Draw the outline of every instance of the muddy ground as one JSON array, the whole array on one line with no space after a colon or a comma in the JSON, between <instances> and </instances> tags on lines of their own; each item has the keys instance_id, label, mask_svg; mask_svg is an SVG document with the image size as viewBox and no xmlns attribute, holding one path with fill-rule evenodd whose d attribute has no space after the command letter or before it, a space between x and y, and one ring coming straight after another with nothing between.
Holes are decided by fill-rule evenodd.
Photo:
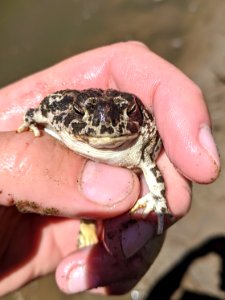
<instances>
[{"instance_id":1,"label":"muddy ground","mask_svg":"<svg viewBox=\"0 0 225 300\"><path fill-rule=\"evenodd\" d=\"M134 39L143 41L153 50L176 65L195 81L203 90L212 117L214 134L223 162L225 158L225 22L225 0L154 0L117 0L113 1L95 0L77 0L71 1L50 0L46 1L24 0L1 0L0 7L0 35L1 39L0 54L1 73L0 78L0 87L4 85L52 64L64 58L85 50L117 41ZM135 289L128 294L115 299L181 299L225 299L225 228L224 224L225 200L225 173L223 169L220 177L215 183L207 186L193 185L193 204L190 213L182 220L169 230L163 250L152 268ZM1 298L2 300L25 299L33 300L40 299L64 300L69 299L99 299L99 296L91 296L86 293L76 296L66 296L59 292L54 282L53 275L33 282L25 287L11 294Z\"/></svg>"}]
</instances>

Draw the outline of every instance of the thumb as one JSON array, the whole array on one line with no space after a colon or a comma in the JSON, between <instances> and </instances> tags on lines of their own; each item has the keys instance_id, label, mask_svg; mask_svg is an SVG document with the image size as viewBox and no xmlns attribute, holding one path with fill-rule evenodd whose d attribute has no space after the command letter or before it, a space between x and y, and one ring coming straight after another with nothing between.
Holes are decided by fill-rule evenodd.
<instances>
[{"instance_id":1,"label":"thumb","mask_svg":"<svg viewBox=\"0 0 225 300\"><path fill-rule=\"evenodd\" d=\"M82 217L105 218L112 217L122 213L130 208L137 199L139 192L139 181L135 174L128 170L95 163L87 160L75 154L51 137L45 134L38 138L35 137L29 132L18 134L14 132L2 132L0 136L0 204L7 206L15 204L20 211L25 212L33 212L48 215L56 215L68 217Z\"/></svg>"}]
</instances>

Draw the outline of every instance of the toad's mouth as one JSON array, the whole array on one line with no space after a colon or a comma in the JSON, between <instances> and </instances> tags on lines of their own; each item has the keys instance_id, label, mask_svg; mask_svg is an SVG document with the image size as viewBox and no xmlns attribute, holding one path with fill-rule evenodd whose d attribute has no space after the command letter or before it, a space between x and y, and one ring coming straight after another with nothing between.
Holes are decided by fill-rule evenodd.
<instances>
[{"instance_id":1,"label":"toad's mouth","mask_svg":"<svg viewBox=\"0 0 225 300\"><path fill-rule=\"evenodd\" d=\"M47 133L60 141L65 140L71 144L78 142L81 142L90 146L94 148L103 149L114 149L124 145L125 146L135 140L136 140L139 134L135 133L130 135L123 135L115 137L111 136L91 137L92 136L82 135L78 135L76 136L68 134L68 132L64 131L63 130L60 134L50 128L44 128Z\"/></svg>"},{"instance_id":2,"label":"toad's mouth","mask_svg":"<svg viewBox=\"0 0 225 300\"><path fill-rule=\"evenodd\" d=\"M108 137L110 136L104 137L99 137L81 136L77 136L77 139L86 143L95 148L109 148L113 149L118 147L137 138L138 137L138 133L136 133L132 135L127 135L116 137Z\"/></svg>"}]
</instances>

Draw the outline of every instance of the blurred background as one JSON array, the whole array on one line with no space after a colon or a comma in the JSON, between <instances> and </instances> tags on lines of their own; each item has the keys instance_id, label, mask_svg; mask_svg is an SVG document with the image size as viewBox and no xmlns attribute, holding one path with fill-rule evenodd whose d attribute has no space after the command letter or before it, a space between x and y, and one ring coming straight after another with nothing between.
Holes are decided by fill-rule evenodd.
<instances>
[{"instance_id":1,"label":"blurred background","mask_svg":"<svg viewBox=\"0 0 225 300\"><path fill-rule=\"evenodd\" d=\"M98 0L0 0L0 88L27 75L47 67L65 58L86 50L119 41L136 40L144 42L154 51L177 66L202 88L212 117L214 134L223 161L225 156L225 101L225 0L116 0L112 1ZM193 205L189 214L169 230L165 244L157 260L151 269L131 292L123 296L113 297L94 296L87 293L71 296L66 296L59 292L54 281L54 276L50 276L34 281L21 289L1 298L1 300L46 299L62 300L91 299L160 299L225 299L225 236L224 232L225 192L225 174L223 170L219 179L211 185L201 186L194 184L193 189Z\"/></svg>"}]
</instances>

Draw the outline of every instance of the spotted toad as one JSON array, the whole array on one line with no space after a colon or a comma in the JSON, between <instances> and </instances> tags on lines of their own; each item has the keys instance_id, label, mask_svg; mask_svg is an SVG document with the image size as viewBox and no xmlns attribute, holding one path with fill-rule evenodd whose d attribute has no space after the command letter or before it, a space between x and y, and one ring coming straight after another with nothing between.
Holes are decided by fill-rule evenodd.
<instances>
[{"instance_id":1,"label":"spotted toad","mask_svg":"<svg viewBox=\"0 0 225 300\"><path fill-rule=\"evenodd\" d=\"M156 213L158 218L157 233L162 234L164 225L164 215L169 213L165 197L165 187L163 178L155 162L162 144L153 115L146 109L138 97L132 94L111 89L106 90L98 89L88 89L86 90L64 90L56 92L44 98L38 107L28 109L25 115L22 125L18 128L18 132L22 132L29 129L33 132L35 136L39 136L41 127L45 128L48 133L59 140L66 146L73 151L87 158L95 161L136 170L142 171L150 191L144 196L138 200L130 212L132 214L140 209L144 219L152 211ZM85 236L88 230L86 224L83 228L80 239L85 241ZM90 242L87 241L81 243L83 247Z\"/></svg>"}]
</instances>

